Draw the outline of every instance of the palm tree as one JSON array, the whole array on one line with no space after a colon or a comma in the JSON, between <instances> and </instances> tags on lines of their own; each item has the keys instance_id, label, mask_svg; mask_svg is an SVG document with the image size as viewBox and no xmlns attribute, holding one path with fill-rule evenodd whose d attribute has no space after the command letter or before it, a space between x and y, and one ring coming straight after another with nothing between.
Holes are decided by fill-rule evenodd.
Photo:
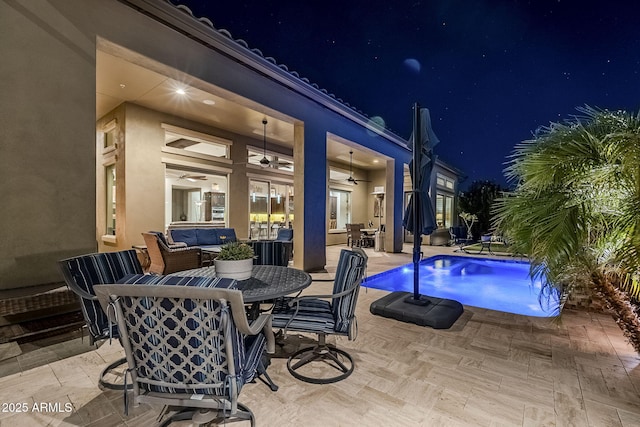
<instances>
[{"instance_id":1,"label":"palm tree","mask_svg":"<svg viewBox=\"0 0 640 427\"><path fill-rule=\"evenodd\" d=\"M529 254L533 274L543 280L543 295L556 288L566 297L575 287L582 287L603 300L612 311L617 323L636 350L640 354L640 321L637 310L640 288L638 279L640 246L640 113L636 115L621 111L610 111L585 107L578 110L583 114L563 123L554 123L540 129L534 137L517 145L505 172L507 179L515 185L515 190L498 199L494 209L494 225L510 238L516 252Z\"/></svg>"},{"instance_id":2,"label":"palm tree","mask_svg":"<svg viewBox=\"0 0 640 427\"><path fill-rule=\"evenodd\" d=\"M472 182L466 191L460 193L459 198L459 206L461 211L473 213L477 216L477 227L474 233L474 238L478 239L481 234L489 232L491 227L491 207L496 198L500 197L502 193L506 190L496 183L490 180L477 180Z\"/></svg>"}]
</instances>

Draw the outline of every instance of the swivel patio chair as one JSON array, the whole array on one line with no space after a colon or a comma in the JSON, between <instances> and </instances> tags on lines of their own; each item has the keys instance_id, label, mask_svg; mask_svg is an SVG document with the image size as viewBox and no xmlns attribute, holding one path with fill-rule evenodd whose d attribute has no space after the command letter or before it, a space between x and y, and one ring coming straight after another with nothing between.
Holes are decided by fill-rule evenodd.
<instances>
[{"instance_id":1,"label":"swivel patio chair","mask_svg":"<svg viewBox=\"0 0 640 427\"><path fill-rule=\"evenodd\" d=\"M175 245L169 246L161 233L150 232L148 233L142 233L146 245L150 260L149 272L156 274L168 274L180 271L202 267L202 252L200 247L175 246Z\"/></svg>"},{"instance_id":2,"label":"swivel patio chair","mask_svg":"<svg viewBox=\"0 0 640 427\"><path fill-rule=\"evenodd\" d=\"M298 350L290 356L287 362L287 368L294 377L307 382L321 384L337 382L348 377L354 370L353 359L348 353L326 343L327 335L339 335L346 336L351 340L355 339L357 332L357 323L355 315L355 308L361 281L365 273L367 261L367 254L360 247L352 250L343 249L340 254L332 294L328 295L307 295L290 299L279 300L272 311L274 328L282 328L284 335L289 331L312 333L318 334L318 341L315 346ZM313 367L325 365L329 367L327 375L311 376L319 371L305 373L304 366L314 362Z\"/></svg>"},{"instance_id":3,"label":"swivel patio chair","mask_svg":"<svg viewBox=\"0 0 640 427\"><path fill-rule=\"evenodd\" d=\"M228 421L249 420L255 425L254 416L250 409L238 402L238 397L244 385L254 380L262 366L265 349L272 354L275 346L271 326L271 315L263 314L250 324L245 314L242 294L239 290L188 286L109 284L94 287L102 306L118 323L133 385L133 403L164 404L159 420L165 416L170 408L183 408L166 418L161 425L165 426L176 420L191 420L197 424L213 422L223 424ZM128 414L129 397L125 390L125 414Z\"/></svg>"},{"instance_id":4,"label":"swivel patio chair","mask_svg":"<svg viewBox=\"0 0 640 427\"><path fill-rule=\"evenodd\" d=\"M58 261L59 267L70 290L80 297L81 308L89 334L90 345L93 345L102 340L119 337L118 328L110 324L106 315L101 308L94 290L94 284L113 283L121 279L128 274L142 274L143 270L137 257L136 251L132 249L118 252L97 253L79 256ZM101 373L99 377L99 384L103 387L111 389L121 389L125 386L119 382L123 374L117 368L127 362L122 358L107 366ZM113 382L104 379L107 375L116 377Z\"/></svg>"}]
</instances>

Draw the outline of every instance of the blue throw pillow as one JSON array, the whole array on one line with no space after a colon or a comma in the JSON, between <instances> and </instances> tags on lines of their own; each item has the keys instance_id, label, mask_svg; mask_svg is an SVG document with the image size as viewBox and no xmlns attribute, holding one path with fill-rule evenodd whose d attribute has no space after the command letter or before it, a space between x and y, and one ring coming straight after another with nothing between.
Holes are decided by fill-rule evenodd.
<instances>
[{"instance_id":1,"label":"blue throw pillow","mask_svg":"<svg viewBox=\"0 0 640 427\"><path fill-rule=\"evenodd\" d=\"M216 230L219 242L215 244L218 244L223 245L223 244L236 241L236 237L235 230L234 228L217 228L219 229L214 229Z\"/></svg>"},{"instance_id":2,"label":"blue throw pillow","mask_svg":"<svg viewBox=\"0 0 640 427\"><path fill-rule=\"evenodd\" d=\"M212 228L200 228L196 230L197 244L201 246L206 245L215 245L219 244L219 239L216 230Z\"/></svg>"},{"instance_id":3,"label":"blue throw pillow","mask_svg":"<svg viewBox=\"0 0 640 427\"><path fill-rule=\"evenodd\" d=\"M171 231L171 237L174 242L183 242L187 244L187 246L197 246L198 244L196 233L196 229L175 229Z\"/></svg>"}]
</instances>

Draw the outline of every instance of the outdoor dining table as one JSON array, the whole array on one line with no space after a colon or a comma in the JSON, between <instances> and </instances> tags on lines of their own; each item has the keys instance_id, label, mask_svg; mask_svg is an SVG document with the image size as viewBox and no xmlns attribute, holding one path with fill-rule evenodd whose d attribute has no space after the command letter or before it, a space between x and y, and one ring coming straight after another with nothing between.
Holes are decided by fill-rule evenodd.
<instances>
[{"instance_id":1,"label":"outdoor dining table","mask_svg":"<svg viewBox=\"0 0 640 427\"><path fill-rule=\"evenodd\" d=\"M246 313L250 319L255 319L260 314L260 303L271 301L292 294L299 293L311 284L313 278L307 273L298 269L283 266L261 265L253 265L252 276L248 279L234 282L230 279L225 279L221 282L205 286L227 287L231 285L242 292L244 302L250 305ZM216 278L215 267L212 266L180 271L163 276L157 276L145 274L130 274L123 277L118 283L137 284L175 284L188 285L193 282L192 278ZM178 280L183 277L189 280ZM196 284L202 282L196 280Z\"/></svg>"},{"instance_id":2,"label":"outdoor dining table","mask_svg":"<svg viewBox=\"0 0 640 427\"><path fill-rule=\"evenodd\" d=\"M309 274L301 270L289 267L265 265L253 265L251 278L245 280L237 281L236 286L243 293L243 300L247 303L257 303L276 299L288 295L300 292L311 284L312 279ZM215 277L215 267L211 266L182 271L169 274L168 276L179 277Z\"/></svg>"}]
</instances>

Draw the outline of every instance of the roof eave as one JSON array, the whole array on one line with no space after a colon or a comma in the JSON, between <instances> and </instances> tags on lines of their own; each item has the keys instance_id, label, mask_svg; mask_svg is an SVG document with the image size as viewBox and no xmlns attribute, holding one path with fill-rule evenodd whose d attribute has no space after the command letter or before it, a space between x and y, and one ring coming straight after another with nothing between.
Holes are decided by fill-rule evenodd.
<instances>
[{"instance_id":1,"label":"roof eave","mask_svg":"<svg viewBox=\"0 0 640 427\"><path fill-rule=\"evenodd\" d=\"M378 126L363 114L348 106L304 80L252 50L233 39L227 31L216 29L208 18L196 18L187 6L176 6L168 0L118 0L126 4L214 50L223 54L311 100L377 134L409 151L406 145L407 141L389 130Z\"/></svg>"}]
</instances>

